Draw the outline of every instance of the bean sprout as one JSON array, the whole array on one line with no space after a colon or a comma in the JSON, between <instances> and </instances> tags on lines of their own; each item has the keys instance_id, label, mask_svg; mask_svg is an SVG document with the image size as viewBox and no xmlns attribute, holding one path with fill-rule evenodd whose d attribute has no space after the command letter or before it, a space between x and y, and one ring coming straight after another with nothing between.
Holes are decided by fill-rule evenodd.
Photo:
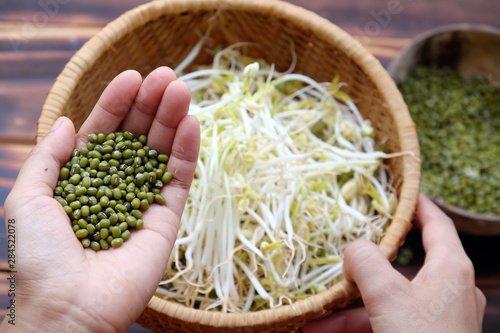
<instances>
[{"instance_id":1,"label":"bean sprout","mask_svg":"<svg viewBox=\"0 0 500 333\"><path fill-rule=\"evenodd\" d=\"M368 120L364 120L354 104L340 88L344 85L337 77L330 82L320 83L304 75L290 72L277 73L273 66L240 54L235 46L217 52L211 67L205 67L179 77L193 89L190 113L197 115L201 125L201 145L198 165L181 222L178 239L156 294L194 308L227 312L246 312L288 304L322 291L341 279L343 254L347 245L356 239L363 238L378 242L389 222L398 203L382 160L396 156L375 149L375 132Z\"/></svg>"}]
</instances>

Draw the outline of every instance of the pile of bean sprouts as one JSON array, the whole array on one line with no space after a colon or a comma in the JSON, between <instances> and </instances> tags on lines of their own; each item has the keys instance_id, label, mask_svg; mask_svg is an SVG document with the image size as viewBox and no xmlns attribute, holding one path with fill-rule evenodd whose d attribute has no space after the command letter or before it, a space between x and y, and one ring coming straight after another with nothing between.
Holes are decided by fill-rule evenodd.
<instances>
[{"instance_id":1,"label":"pile of bean sprouts","mask_svg":"<svg viewBox=\"0 0 500 333\"><path fill-rule=\"evenodd\" d=\"M212 64L179 77L190 86L192 93L190 113L197 116L201 125L201 147L195 176L181 221L178 237L157 295L193 308L226 312L245 312L277 307L321 292L342 278L343 251L350 242L362 238L378 242L390 220L397 204L397 199L390 185L390 174L382 161L393 156L376 149L374 130L369 121L362 118L355 105L342 90L338 76L330 82L320 83L304 75L290 72L280 73L264 62L241 55L238 44L217 52Z\"/></svg>"}]
</instances>

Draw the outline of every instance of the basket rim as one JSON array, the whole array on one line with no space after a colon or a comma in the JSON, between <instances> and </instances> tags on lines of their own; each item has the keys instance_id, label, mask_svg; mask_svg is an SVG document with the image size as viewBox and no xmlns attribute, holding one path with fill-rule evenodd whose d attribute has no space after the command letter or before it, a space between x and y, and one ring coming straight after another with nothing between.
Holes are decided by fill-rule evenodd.
<instances>
[{"instance_id":1,"label":"basket rim","mask_svg":"<svg viewBox=\"0 0 500 333\"><path fill-rule=\"evenodd\" d=\"M63 109L67 100L83 75L105 51L107 47L146 22L159 17L165 13L169 14L218 8L230 10L235 9L254 12L288 20L307 29L322 40L328 40L343 52L357 64L380 93L392 117L397 120L396 129L402 151L408 151L412 155L402 157L403 170L402 175L401 193L398 207L387 233L378 246L389 260L394 260L398 250L411 226L411 222L418 198L420 178L420 153L415 125L411 119L402 97L393 81L377 59L356 40L344 31L328 20L310 11L292 4L276 0L254 0L250 1L232 0L164 0L146 3L128 11L110 23L88 41L71 59L56 80L47 97L38 123L37 142L41 140L50 129L51 125L59 116L58 111ZM351 301L358 296L357 287L344 279L327 290L311 297L277 308L245 313L224 313L193 309L153 296L148 304L149 308L180 320L191 322L195 319L197 324L224 328L261 326L273 323L285 323L298 316L305 320L318 318L328 310L335 296L343 295L344 300Z\"/></svg>"}]
</instances>

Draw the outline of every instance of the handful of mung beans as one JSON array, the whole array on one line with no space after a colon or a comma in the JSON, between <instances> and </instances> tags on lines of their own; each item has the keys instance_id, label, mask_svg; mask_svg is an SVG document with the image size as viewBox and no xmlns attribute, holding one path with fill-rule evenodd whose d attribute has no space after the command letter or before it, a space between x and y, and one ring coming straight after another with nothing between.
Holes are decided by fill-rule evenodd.
<instances>
[{"instance_id":1,"label":"handful of mung beans","mask_svg":"<svg viewBox=\"0 0 500 333\"><path fill-rule=\"evenodd\" d=\"M160 189L172 179L172 173L166 170L167 155L158 153L146 145L147 139L143 134L137 140L130 131L111 133L107 135L101 133L88 135L89 143L84 147L73 151L71 159L61 168L58 182L54 192L54 198L60 203L71 220L75 234L85 248L90 247L94 250L107 249L111 246L115 248L120 247L131 235L130 230L143 228L142 212L146 211L152 203L165 204L165 200L160 194Z\"/></svg>"}]
</instances>

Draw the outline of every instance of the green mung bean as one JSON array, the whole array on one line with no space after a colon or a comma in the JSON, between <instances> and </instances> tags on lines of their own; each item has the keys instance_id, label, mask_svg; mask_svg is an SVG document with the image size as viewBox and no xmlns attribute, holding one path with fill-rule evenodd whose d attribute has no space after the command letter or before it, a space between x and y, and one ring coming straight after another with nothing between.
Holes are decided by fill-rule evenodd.
<instances>
[{"instance_id":1,"label":"green mung bean","mask_svg":"<svg viewBox=\"0 0 500 333\"><path fill-rule=\"evenodd\" d=\"M109 235L109 229L107 228L101 228L100 233L101 240L102 239L106 239Z\"/></svg>"},{"instance_id":2,"label":"green mung bean","mask_svg":"<svg viewBox=\"0 0 500 333\"><path fill-rule=\"evenodd\" d=\"M120 222L124 222L126 218L124 214L120 212L117 213L118 221Z\"/></svg>"},{"instance_id":3,"label":"green mung bean","mask_svg":"<svg viewBox=\"0 0 500 333\"><path fill-rule=\"evenodd\" d=\"M135 227L137 220L134 216L128 216L126 219L126 223L127 223L129 227Z\"/></svg>"},{"instance_id":4,"label":"green mung bean","mask_svg":"<svg viewBox=\"0 0 500 333\"><path fill-rule=\"evenodd\" d=\"M91 242L90 246L93 250L97 251L101 249L100 244L96 241L95 240Z\"/></svg>"},{"instance_id":5,"label":"green mung bean","mask_svg":"<svg viewBox=\"0 0 500 333\"><path fill-rule=\"evenodd\" d=\"M99 143L103 143L105 141L106 137L106 135L102 133L99 133L97 136L97 140Z\"/></svg>"},{"instance_id":6,"label":"green mung bean","mask_svg":"<svg viewBox=\"0 0 500 333\"><path fill-rule=\"evenodd\" d=\"M160 194L156 194L155 197L155 202L156 202L161 205L164 205L165 204L165 200Z\"/></svg>"},{"instance_id":7,"label":"green mung bean","mask_svg":"<svg viewBox=\"0 0 500 333\"><path fill-rule=\"evenodd\" d=\"M137 198L133 198L133 201L132 199L131 204L132 208L136 209L140 207L141 205L141 200Z\"/></svg>"},{"instance_id":8,"label":"green mung bean","mask_svg":"<svg viewBox=\"0 0 500 333\"><path fill-rule=\"evenodd\" d=\"M113 227L111 227L111 233L114 238L116 238L120 236L121 235L121 231L119 227L115 226Z\"/></svg>"},{"instance_id":9,"label":"green mung bean","mask_svg":"<svg viewBox=\"0 0 500 333\"><path fill-rule=\"evenodd\" d=\"M101 211L102 210L102 206L98 204L96 204L90 207L90 212L94 214L95 214Z\"/></svg>"},{"instance_id":10,"label":"green mung bean","mask_svg":"<svg viewBox=\"0 0 500 333\"><path fill-rule=\"evenodd\" d=\"M126 241L129 238L131 234L129 230L128 229L124 231L123 231L121 235L121 238L124 240L122 241Z\"/></svg>"},{"instance_id":11,"label":"green mung bean","mask_svg":"<svg viewBox=\"0 0 500 333\"><path fill-rule=\"evenodd\" d=\"M90 198L89 196L88 203L91 207L92 206L97 204L98 202L97 198L95 196L91 196Z\"/></svg>"},{"instance_id":12,"label":"green mung bean","mask_svg":"<svg viewBox=\"0 0 500 333\"><path fill-rule=\"evenodd\" d=\"M83 219L79 219L78 222L79 227L83 229L86 229L88 225L88 223Z\"/></svg>"},{"instance_id":13,"label":"green mung bean","mask_svg":"<svg viewBox=\"0 0 500 333\"><path fill-rule=\"evenodd\" d=\"M165 180L170 181L171 175L166 169L167 155L161 154L147 146L147 138L143 134L136 140L131 132L124 132L89 134L87 138L89 142L83 148L73 150L70 160L63 165L59 173L59 179L54 190L54 197L61 205L70 219L76 236L81 242L83 247L89 247L96 251L113 247L119 247L130 237L132 228L138 230L143 227L142 212L148 209L152 203L165 204L165 199L159 194Z\"/></svg>"},{"instance_id":14,"label":"green mung bean","mask_svg":"<svg viewBox=\"0 0 500 333\"><path fill-rule=\"evenodd\" d=\"M137 158L138 157L142 157L141 158L145 156L146 155L146 151L143 149L138 149L136 153Z\"/></svg>"},{"instance_id":15,"label":"green mung bean","mask_svg":"<svg viewBox=\"0 0 500 333\"><path fill-rule=\"evenodd\" d=\"M88 232L86 229L80 229L75 233L78 239L81 239L87 237L89 233Z\"/></svg>"},{"instance_id":16,"label":"green mung bean","mask_svg":"<svg viewBox=\"0 0 500 333\"><path fill-rule=\"evenodd\" d=\"M154 201L154 193L150 192L149 191L146 195L147 200L149 204L152 204Z\"/></svg>"},{"instance_id":17,"label":"green mung bean","mask_svg":"<svg viewBox=\"0 0 500 333\"><path fill-rule=\"evenodd\" d=\"M91 179L88 175L87 177L84 177L81 183L81 185L87 189L88 190L91 186Z\"/></svg>"},{"instance_id":18,"label":"green mung bean","mask_svg":"<svg viewBox=\"0 0 500 333\"><path fill-rule=\"evenodd\" d=\"M158 161L163 162L161 163L166 163L168 160L168 156L165 154L159 154L157 157Z\"/></svg>"},{"instance_id":19,"label":"green mung bean","mask_svg":"<svg viewBox=\"0 0 500 333\"><path fill-rule=\"evenodd\" d=\"M143 218L142 217L142 213L141 211L137 209L133 209L130 213L130 215L131 215L137 219Z\"/></svg>"},{"instance_id":20,"label":"green mung bean","mask_svg":"<svg viewBox=\"0 0 500 333\"><path fill-rule=\"evenodd\" d=\"M74 201L69 204L69 205L73 210L81 208L81 203L78 201Z\"/></svg>"},{"instance_id":21,"label":"green mung bean","mask_svg":"<svg viewBox=\"0 0 500 333\"><path fill-rule=\"evenodd\" d=\"M62 195L63 191L63 188L61 186L57 186L54 191L54 193L57 197L58 196Z\"/></svg>"},{"instance_id":22,"label":"green mung bean","mask_svg":"<svg viewBox=\"0 0 500 333\"><path fill-rule=\"evenodd\" d=\"M140 204L141 210L145 211L146 210L149 208L149 203L147 199L142 199L140 202Z\"/></svg>"},{"instance_id":23,"label":"green mung bean","mask_svg":"<svg viewBox=\"0 0 500 333\"><path fill-rule=\"evenodd\" d=\"M173 174L169 171L168 171L164 173L161 179L162 182L166 184L166 183L170 182L173 176Z\"/></svg>"},{"instance_id":24,"label":"green mung bean","mask_svg":"<svg viewBox=\"0 0 500 333\"><path fill-rule=\"evenodd\" d=\"M124 222L120 223L118 227L119 227L119 229L123 232L128 229L129 225L128 226L127 222Z\"/></svg>"},{"instance_id":25,"label":"green mung bean","mask_svg":"<svg viewBox=\"0 0 500 333\"><path fill-rule=\"evenodd\" d=\"M84 157L82 157L79 162L80 167L82 168L86 168L89 163L89 162L88 158Z\"/></svg>"},{"instance_id":26,"label":"green mung bean","mask_svg":"<svg viewBox=\"0 0 500 333\"><path fill-rule=\"evenodd\" d=\"M121 238L116 238L112 240L111 245L113 248L117 248L121 246L123 243L123 239Z\"/></svg>"},{"instance_id":27,"label":"green mung bean","mask_svg":"<svg viewBox=\"0 0 500 333\"><path fill-rule=\"evenodd\" d=\"M91 182L91 186L94 187L98 187L102 185L103 185L103 180L99 178L93 178Z\"/></svg>"},{"instance_id":28,"label":"green mung bean","mask_svg":"<svg viewBox=\"0 0 500 333\"><path fill-rule=\"evenodd\" d=\"M109 203L109 198L106 196L102 196L100 199L100 205L103 207L107 207Z\"/></svg>"},{"instance_id":29,"label":"green mung bean","mask_svg":"<svg viewBox=\"0 0 500 333\"><path fill-rule=\"evenodd\" d=\"M81 212L83 217L88 217L90 214L90 210L89 206L85 205L81 207Z\"/></svg>"},{"instance_id":30,"label":"green mung bean","mask_svg":"<svg viewBox=\"0 0 500 333\"><path fill-rule=\"evenodd\" d=\"M75 194L77 197L81 197L85 194L86 194L87 189L83 186L82 185L78 185L75 190Z\"/></svg>"},{"instance_id":31,"label":"green mung bean","mask_svg":"<svg viewBox=\"0 0 500 333\"><path fill-rule=\"evenodd\" d=\"M134 192L130 192L126 195L125 199L130 202L131 201L135 198L135 194Z\"/></svg>"},{"instance_id":32,"label":"green mung bean","mask_svg":"<svg viewBox=\"0 0 500 333\"><path fill-rule=\"evenodd\" d=\"M95 196L97 194L98 190L97 188L93 187L89 187L87 190L87 194L91 196Z\"/></svg>"},{"instance_id":33,"label":"green mung bean","mask_svg":"<svg viewBox=\"0 0 500 333\"><path fill-rule=\"evenodd\" d=\"M62 168L61 168L60 172L60 176L59 176L61 180L65 180L69 178L70 170L68 168L64 167Z\"/></svg>"},{"instance_id":34,"label":"green mung bean","mask_svg":"<svg viewBox=\"0 0 500 333\"><path fill-rule=\"evenodd\" d=\"M106 145L104 147L103 145L102 152L102 153L107 154L109 154L113 152L113 147Z\"/></svg>"},{"instance_id":35,"label":"green mung bean","mask_svg":"<svg viewBox=\"0 0 500 333\"><path fill-rule=\"evenodd\" d=\"M108 172L104 171L98 171L97 173L97 177L101 179L99 180L102 180L101 186L104 182L104 178L107 174L108 176Z\"/></svg>"},{"instance_id":36,"label":"green mung bean","mask_svg":"<svg viewBox=\"0 0 500 333\"><path fill-rule=\"evenodd\" d=\"M67 215L71 215L73 212L73 211L70 206L65 206L63 207Z\"/></svg>"},{"instance_id":37,"label":"green mung bean","mask_svg":"<svg viewBox=\"0 0 500 333\"><path fill-rule=\"evenodd\" d=\"M86 228L90 235L91 234L93 235L96 231L95 226L92 224L88 224Z\"/></svg>"},{"instance_id":38,"label":"green mung bean","mask_svg":"<svg viewBox=\"0 0 500 333\"><path fill-rule=\"evenodd\" d=\"M92 213L89 217L90 224L91 222L94 225L96 225L99 221L97 217L97 215L93 214Z\"/></svg>"},{"instance_id":39,"label":"green mung bean","mask_svg":"<svg viewBox=\"0 0 500 333\"><path fill-rule=\"evenodd\" d=\"M91 242L89 238L85 238L81 240L81 242L84 248L86 248L90 246Z\"/></svg>"},{"instance_id":40,"label":"green mung bean","mask_svg":"<svg viewBox=\"0 0 500 333\"><path fill-rule=\"evenodd\" d=\"M127 140L131 140L134 139L134 135L129 131L124 131L123 133L123 137Z\"/></svg>"},{"instance_id":41,"label":"green mung bean","mask_svg":"<svg viewBox=\"0 0 500 333\"><path fill-rule=\"evenodd\" d=\"M138 219L136 223L135 229L139 230L143 227L144 223L142 219Z\"/></svg>"},{"instance_id":42,"label":"green mung bean","mask_svg":"<svg viewBox=\"0 0 500 333\"><path fill-rule=\"evenodd\" d=\"M82 177L78 174L75 174L69 178L69 181L70 183L75 185L79 183L81 178Z\"/></svg>"},{"instance_id":43,"label":"green mung bean","mask_svg":"<svg viewBox=\"0 0 500 333\"><path fill-rule=\"evenodd\" d=\"M113 226L118 222L118 215L114 213L115 214L111 214L109 217L110 225L114 225Z\"/></svg>"},{"instance_id":44,"label":"green mung bean","mask_svg":"<svg viewBox=\"0 0 500 333\"><path fill-rule=\"evenodd\" d=\"M101 219L103 220L99 220L101 221L99 222L101 226L101 228L107 228L109 227L111 223L109 219Z\"/></svg>"},{"instance_id":45,"label":"green mung bean","mask_svg":"<svg viewBox=\"0 0 500 333\"><path fill-rule=\"evenodd\" d=\"M67 201L63 198L60 197L56 199L63 207L69 205Z\"/></svg>"},{"instance_id":46,"label":"green mung bean","mask_svg":"<svg viewBox=\"0 0 500 333\"><path fill-rule=\"evenodd\" d=\"M107 175L103 178L103 181L104 185L110 185L111 181L111 175L109 174Z\"/></svg>"},{"instance_id":47,"label":"green mung bean","mask_svg":"<svg viewBox=\"0 0 500 333\"><path fill-rule=\"evenodd\" d=\"M101 249L106 250L109 248L109 245L107 241L103 239L102 238L99 242Z\"/></svg>"},{"instance_id":48,"label":"green mung bean","mask_svg":"<svg viewBox=\"0 0 500 333\"><path fill-rule=\"evenodd\" d=\"M77 208L78 209L73 210L73 213L71 215L74 219L78 219L82 217L81 210Z\"/></svg>"},{"instance_id":49,"label":"green mung bean","mask_svg":"<svg viewBox=\"0 0 500 333\"><path fill-rule=\"evenodd\" d=\"M87 138L89 142L89 143L93 143L97 142L98 138L97 139L97 134L92 133L88 135Z\"/></svg>"},{"instance_id":50,"label":"green mung bean","mask_svg":"<svg viewBox=\"0 0 500 333\"><path fill-rule=\"evenodd\" d=\"M105 212L101 211L102 212L99 212L96 214L98 218L99 221L104 220L108 218L108 216Z\"/></svg>"}]
</instances>

